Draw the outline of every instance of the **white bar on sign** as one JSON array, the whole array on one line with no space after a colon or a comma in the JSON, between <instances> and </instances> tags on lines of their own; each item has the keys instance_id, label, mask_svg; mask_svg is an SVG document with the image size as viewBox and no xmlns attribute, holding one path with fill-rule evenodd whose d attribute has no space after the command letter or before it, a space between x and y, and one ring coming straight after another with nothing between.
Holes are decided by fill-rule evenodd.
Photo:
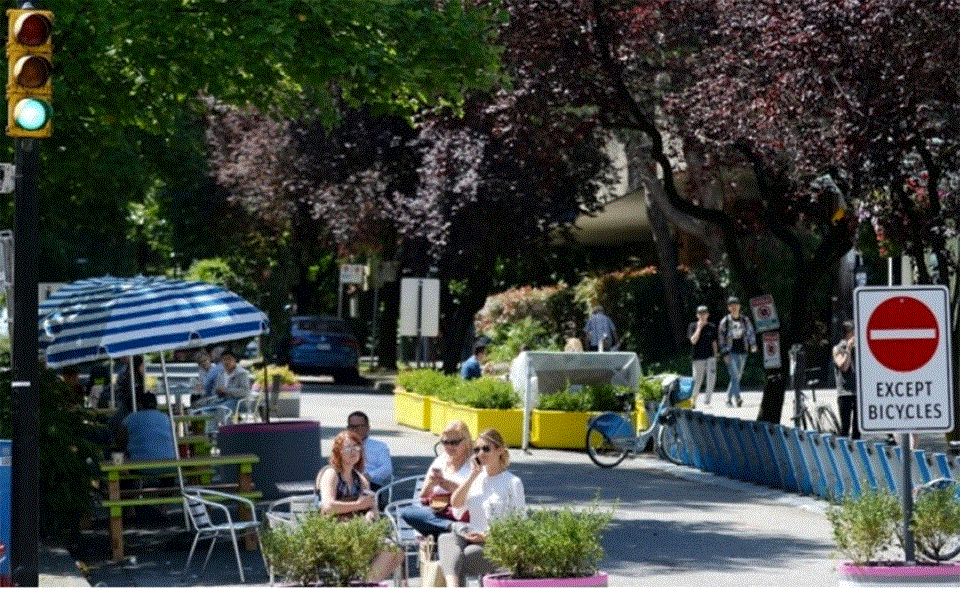
<instances>
[{"instance_id":1,"label":"white bar on sign","mask_svg":"<svg viewBox=\"0 0 960 600\"><path fill-rule=\"evenodd\" d=\"M936 330L932 329L890 329L876 330L869 330L869 338L875 340L913 339L933 339L937 337Z\"/></svg>"}]
</instances>

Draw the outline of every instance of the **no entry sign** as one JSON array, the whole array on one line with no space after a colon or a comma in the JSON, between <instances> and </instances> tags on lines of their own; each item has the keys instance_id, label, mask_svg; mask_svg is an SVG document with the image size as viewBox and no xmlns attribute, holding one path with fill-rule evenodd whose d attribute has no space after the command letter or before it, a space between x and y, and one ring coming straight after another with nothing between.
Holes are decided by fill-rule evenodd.
<instances>
[{"instance_id":1,"label":"no entry sign","mask_svg":"<svg viewBox=\"0 0 960 600\"><path fill-rule=\"evenodd\" d=\"M855 318L857 329L856 349L858 393L858 416L861 432L944 432L952 430L952 386L947 288L940 286L920 286L916 287L863 287L855 289Z\"/></svg>"}]
</instances>

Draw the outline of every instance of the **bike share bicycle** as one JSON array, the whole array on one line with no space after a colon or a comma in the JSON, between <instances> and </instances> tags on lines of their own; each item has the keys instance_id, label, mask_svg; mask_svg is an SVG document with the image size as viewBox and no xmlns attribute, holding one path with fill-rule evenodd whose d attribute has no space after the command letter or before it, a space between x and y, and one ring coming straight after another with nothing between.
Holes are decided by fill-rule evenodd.
<instances>
[{"instance_id":1,"label":"bike share bicycle","mask_svg":"<svg viewBox=\"0 0 960 600\"><path fill-rule=\"evenodd\" d=\"M681 465L684 450L676 428L676 406L692 396L693 378L673 375L662 377L662 397L646 431L635 431L629 417L632 393L621 397L624 412L607 412L592 418L589 423L586 438L586 450L591 460L599 467L611 468L619 464L628 456L643 452L652 440L659 457ZM638 411L647 407L637 407Z\"/></svg>"}]
</instances>

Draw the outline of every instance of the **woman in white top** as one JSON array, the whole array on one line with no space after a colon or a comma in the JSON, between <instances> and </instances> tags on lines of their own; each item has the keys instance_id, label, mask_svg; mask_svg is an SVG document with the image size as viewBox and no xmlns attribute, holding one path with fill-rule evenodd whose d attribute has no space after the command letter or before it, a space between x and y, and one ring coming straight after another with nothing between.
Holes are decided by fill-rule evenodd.
<instances>
[{"instance_id":1,"label":"woman in white top","mask_svg":"<svg viewBox=\"0 0 960 600\"><path fill-rule=\"evenodd\" d=\"M471 468L470 476L451 494L451 505L457 515L469 512L469 523L455 525L452 532L440 535L438 543L440 564L449 585L464 586L466 575L480 576L493 571L494 565L485 557L483 548L490 522L511 512L521 512L525 510L525 496L522 481L506 469L509 463L509 453L501 435L496 429L488 429L480 434L474 448L475 458L470 462Z\"/></svg>"},{"instance_id":2,"label":"woman in white top","mask_svg":"<svg viewBox=\"0 0 960 600\"><path fill-rule=\"evenodd\" d=\"M414 505L401 510L401 516L411 527L424 536L437 536L450 531L452 526L458 519L449 505L450 495L469 477L471 470L470 461L473 445L468 425L461 420L450 421L441 433L440 441L444 451L431 463L427 471L420 495L421 505Z\"/></svg>"}]
</instances>

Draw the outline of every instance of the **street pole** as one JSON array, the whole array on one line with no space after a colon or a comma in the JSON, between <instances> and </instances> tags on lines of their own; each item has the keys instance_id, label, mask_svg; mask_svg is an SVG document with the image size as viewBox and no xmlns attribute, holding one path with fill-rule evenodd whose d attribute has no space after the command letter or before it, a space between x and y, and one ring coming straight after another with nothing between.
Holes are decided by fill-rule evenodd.
<instances>
[{"instance_id":1,"label":"street pole","mask_svg":"<svg viewBox=\"0 0 960 600\"><path fill-rule=\"evenodd\" d=\"M912 455L913 451L911 433L899 433L899 440L902 450L901 509L903 517L902 535L905 561L908 564L915 564L915 546L911 523L913 510ZM909 257L903 256L895 259L891 256L888 260L888 283L892 286L900 285L907 286L912 284L912 270Z\"/></svg>"},{"instance_id":2,"label":"street pole","mask_svg":"<svg viewBox=\"0 0 960 600\"><path fill-rule=\"evenodd\" d=\"M12 444L11 499L11 573L14 584L21 587L38 587L38 404L38 230L38 188L37 141L30 138L15 138L15 162L14 269L13 305L15 318L12 345Z\"/></svg>"}]
</instances>

